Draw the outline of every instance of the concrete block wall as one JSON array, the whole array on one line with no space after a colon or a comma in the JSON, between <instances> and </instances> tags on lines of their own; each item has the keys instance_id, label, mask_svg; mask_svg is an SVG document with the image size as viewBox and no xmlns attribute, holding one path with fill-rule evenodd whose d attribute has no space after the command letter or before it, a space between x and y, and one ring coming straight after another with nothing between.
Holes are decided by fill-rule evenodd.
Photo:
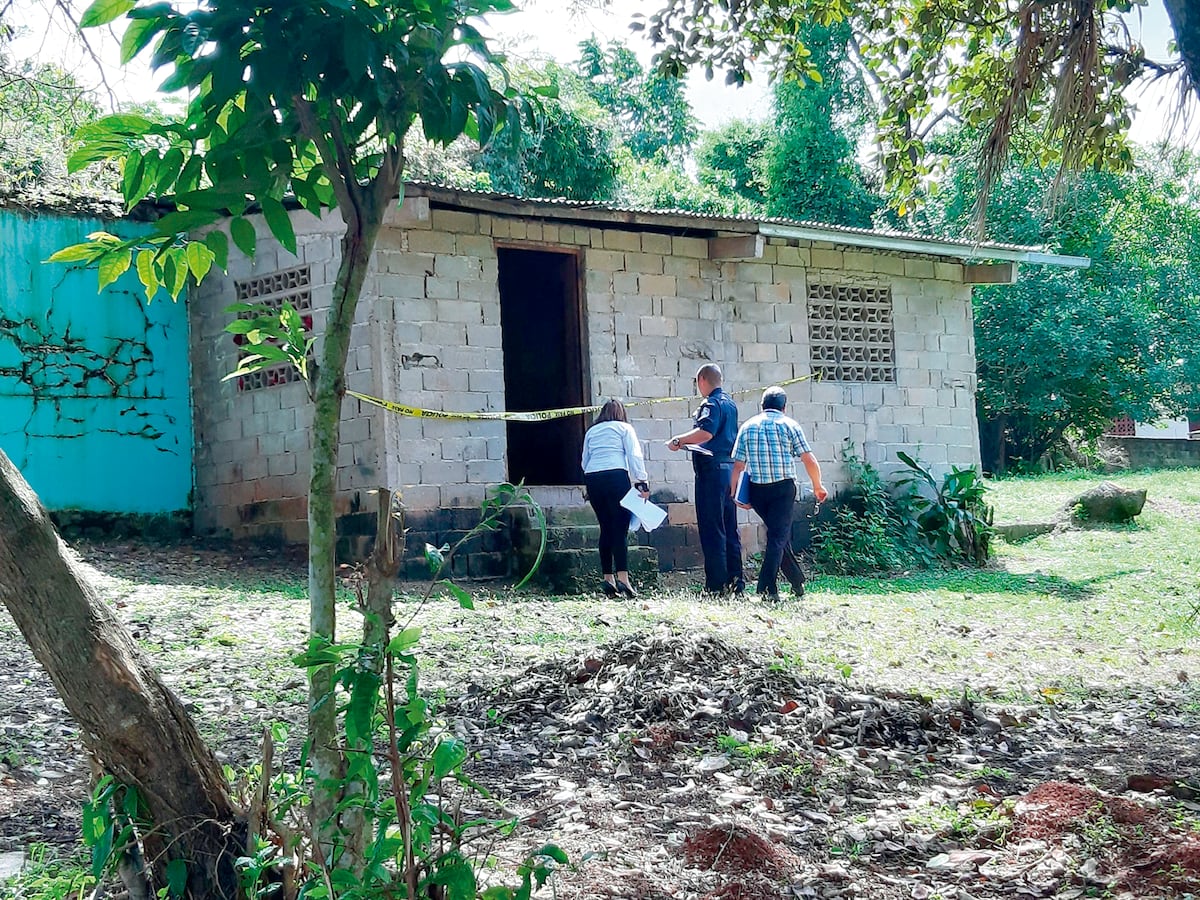
<instances>
[{"instance_id":1,"label":"concrete block wall","mask_svg":"<svg viewBox=\"0 0 1200 900\"><path fill-rule=\"evenodd\" d=\"M709 360L723 366L728 389L737 392L742 420L756 413L759 388L810 372L806 289L811 279L889 286L893 302L896 382L888 384L807 382L789 386L789 412L802 423L834 489L842 483L840 453L849 443L885 472L896 468L896 450L907 450L940 470L979 463L974 407L975 371L970 292L958 265L880 252L851 252L829 244L768 239L761 260L712 261L704 237L439 208L417 195L389 213L356 322L349 369L350 388L413 406L448 412L502 411L505 407L497 245L580 251L592 398L619 397L628 403L670 396L692 399L631 407L631 419L644 443L651 485L669 512L668 526L651 536L664 568L697 564L691 466L685 454L668 452L664 441L691 426L695 369ZM313 300L319 329L335 277L340 220L293 213L300 244L295 257L277 248L260 227L262 251L253 263L235 259L228 278L210 278L196 294L193 349L197 415L198 523L202 530L303 538L303 499L307 491L307 401L301 384L243 393L219 378L236 366L236 347L222 330L235 279L307 263L313 267ZM434 542L459 528L439 511L477 508L489 486L507 479L504 423L404 417L347 400L339 470L339 504L346 515L363 510L361 532L369 531L363 491L382 484L401 491L416 526ZM585 505L580 487L534 487L542 506L567 513ZM743 513L743 539L749 549L758 549L761 535L756 517Z\"/></svg>"},{"instance_id":2,"label":"concrete block wall","mask_svg":"<svg viewBox=\"0 0 1200 900\"><path fill-rule=\"evenodd\" d=\"M252 261L231 247L228 274L214 270L190 296L192 325L190 346L195 436L197 533L266 539L292 543L306 540L312 409L305 384L297 382L239 392L236 380L221 381L237 367L240 351L225 327L233 316L224 309L236 299L235 281L308 266L314 331L321 335L329 310L340 257L339 240L345 227L336 213L320 218L299 210L291 215L298 242L295 255L278 246L259 215L248 217L255 226L258 248ZM343 405L338 470L338 510L346 518L363 508L373 533L374 505L366 502L364 492L381 484L379 448L383 410L348 398ZM358 308L347 365L347 384L352 390L379 395L377 352L383 341L376 315L376 305L367 298ZM365 529L350 518L350 531Z\"/></svg>"},{"instance_id":3,"label":"concrete block wall","mask_svg":"<svg viewBox=\"0 0 1200 900\"><path fill-rule=\"evenodd\" d=\"M709 261L706 239L655 232L584 226L429 207L424 198L414 198L396 213L381 244L377 292L380 316L393 315L391 357L382 365L385 394L409 405L447 411L497 411L505 409L496 243L542 248L579 248L582 260L593 401L616 395L628 403L669 396L692 397L679 402L631 407L631 420L643 441L650 480L668 509L670 529L642 539L657 545L664 566L695 564L701 558L695 537L690 460L664 447L669 435L688 429L695 405L693 375L701 363L720 363L731 390L755 389L738 397L742 420L757 412L758 388L808 373L807 282L812 277L891 287L896 347L895 384L802 383L788 387L792 414L803 424L835 490L841 483L840 451L850 443L885 472L897 468L896 450L914 453L938 470L979 463L974 410L974 355L969 286L963 284L960 266L882 253L852 253L827 245L770 239L761 261ZM506 479L503 423L387 417L383 455L390 484L403 490L410 509L477 506L488 485ZM547 509L578 508L585 503L578 487L538 487L532 492ZM743 537L749 548L757 549L762 536L756 516L743 513Z\"/></svg>"}]
</instances>

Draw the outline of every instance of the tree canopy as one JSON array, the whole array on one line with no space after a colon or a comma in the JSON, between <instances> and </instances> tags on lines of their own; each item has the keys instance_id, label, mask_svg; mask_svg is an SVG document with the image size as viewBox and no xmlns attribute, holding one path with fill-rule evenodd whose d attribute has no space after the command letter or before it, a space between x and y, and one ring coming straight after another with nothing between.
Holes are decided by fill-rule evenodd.
<instances>
[{"instance_id":1,"label":"tree canopy","mask_svg":"<svg viewBox=\"0 0 1200 900\"><path fill-rule=\"evenodd\" d=\"M818 83L826 76L804 38L808 23L849 25L854 54L866 73L878 104L876 124L882 166L890 199L903 213L921 198L933 172L929 142L940 122L952 118L979 135L979 211L1004 167L1015 135L1027 129L1038 132L1045 162L1072 169L1094 166L1125 169L1133 161L1127 138L1132 110L1124 89L1136 81L1178 74L1186 91L1192 91L1200 73L1200 20L1183 0L1166 0L1181 56L1165 62L1149 61L1122 18L1138 5L1130 0L1050 0L985 0L981 2L901 0L855 5L839 0L789 0L785 2L729 4L719 0L660 0L658 12L634 21L658 47L658 64L664 72L677 75L694 65L725 71L728 83L743 83L756 63L783 77Z\"/></svg>"},{"instance_id":2,"label":"tree canopy","mask_svg":"<svg viewBox=\"0 0 1200 900\"><path fill-rule=\"evenodd\" d=\"M1116 417L1129 416L1142 421L1182 415L1197 407L1200 361L1194 338L1200 331L1200 207L1191 188L1199 171L1194 154L1161 148L1128 173L1087 172L1072 177L1071 189L1048 215L1044 196L1055 176L1032 163L1009 166L1001 175L987 208L989 230L1001 240L1046 246L1057 252L1091 257L1091 268L1067 271L1043 267L1023 268L1017 284L974 289L978 378L977 399L985 466L996 471L1013 462L1034 463L1068 432L1088 441L1102 434ZM976 192L971 140L963 134L937 147L949 153L944 188L921 213L927 230L952 233L969 229Z\"/></svg>"}]
</instances>

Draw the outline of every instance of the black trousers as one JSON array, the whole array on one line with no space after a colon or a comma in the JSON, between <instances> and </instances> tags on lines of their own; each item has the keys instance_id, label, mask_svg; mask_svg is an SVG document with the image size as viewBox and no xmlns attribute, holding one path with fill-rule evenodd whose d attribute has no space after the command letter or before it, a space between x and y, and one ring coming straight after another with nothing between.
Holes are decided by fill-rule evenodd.
<instances>
[{"instance_id":1,"label":"black trousers","mask_svg":"<svg viewBox=\"0 0 1200 900\"><path fill-rule=\"evenodd\" d=\"M632 513L619 504L632 486L628 472L622 469L614 469L584 474L584 480L590 504L595 512L600 527L599 550L602 574L628 570L627 536Z\"/></svg>"},{"instance_id":2,"label":"black trousers","mask_svg":"<svg viewBox=\"0 0 1200 900\"><path fill-rule=\"evenodd\" d=\"M749 486L749 503L766 525L767 541L757 586L758 593L773 595L778 593L778 574L781 569L797 594L802 588L805 577L791 548L791 533L797 493L795 481L789 478L779 481L761 484L751 482Z\"/></svg>"},{"instance_id":3,"label":"black trousers","mask_svg":"<svg viewBox=\"0 0 1200 900\"><path fill-rule=\"evenodd\" d=\"M717 462L697 457L695 461L695 479L697 523L705 571L705 590L719 592L730 586L740 589L744 584L741 543L737 523L737 508L730 494L732 462Z\"/></svg>"}]
</instances>

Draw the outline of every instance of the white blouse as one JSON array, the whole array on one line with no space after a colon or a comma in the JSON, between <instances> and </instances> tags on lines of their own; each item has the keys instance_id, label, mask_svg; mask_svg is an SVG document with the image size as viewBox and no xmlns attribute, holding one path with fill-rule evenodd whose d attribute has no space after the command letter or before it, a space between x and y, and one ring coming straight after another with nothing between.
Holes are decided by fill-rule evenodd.
<instances>
[{"instance_id":1,"label":"white blouse","mask_svg":"<svg viewBox=\"0 0 1200 900\"><path fill-rule=\"evenodd\" d=\"M641 444L632 426L625 422L607 421L592 426L585 434L582 456L582 467L585 474L615 469L628 471L634 481L647 481L647 475Z\"/></svg>"}]
</instances>

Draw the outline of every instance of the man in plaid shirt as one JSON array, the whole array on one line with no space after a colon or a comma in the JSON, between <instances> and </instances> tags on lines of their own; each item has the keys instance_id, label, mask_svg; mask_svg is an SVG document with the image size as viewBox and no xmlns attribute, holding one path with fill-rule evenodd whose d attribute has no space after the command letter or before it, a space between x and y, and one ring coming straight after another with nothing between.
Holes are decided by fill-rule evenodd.
<instances>
[{"instance_id":1,"label":"man in plaid shirt","mask_svg":"<svg viewBox=\"0 0 1200 900\"><path fill-rule=\"evenodd\" d=\"M791 584L796 597L803 596L805 576L790 547L791 530L797 493L795 459L799 458L812 482L816 503L822 503L829 495L822 483L820 466L798 423L784 414L788 397L780 386L771 386L764 391L761 401L762 413L746 421L739 430L732 453L733 465L730 492L736 498L739 478L744 470L749 481L748 504L738 504L745 508L753 508L767 527L767 540L756 591L764 600L778 600L778 576L780 569Z\"/></svg>"}]
</instances>

